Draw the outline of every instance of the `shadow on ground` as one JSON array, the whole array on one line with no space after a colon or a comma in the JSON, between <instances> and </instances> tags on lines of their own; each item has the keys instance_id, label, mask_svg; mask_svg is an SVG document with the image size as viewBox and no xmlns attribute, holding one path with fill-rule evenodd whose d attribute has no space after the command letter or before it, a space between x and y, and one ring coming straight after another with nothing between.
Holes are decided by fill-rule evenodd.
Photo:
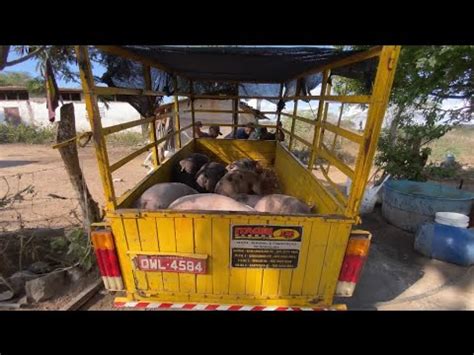
<instances>
[{"instance_id":1,"label":"shadow on ground","mask_svg":"<svg viewBox=\"0 0 474 355\"><path fill-rule=\"evenodd\" d=\"M352 298L336 298L337 303L346 303L349 310L402 309L473 309L474 289L474 267L463 267L427 258L417 253L413 248L414 240L414 235L389 224L383 218L379 207L371 214L363 217L363 224L359 227L370 231L373 235L372 243L369 256L354 294Z\"/></svg>"},{"instance_id":2,"label":"shadow on ground","mask_svg":"<svg viewBox=\"0 0 474 355\"><path fill-rule=\"evenodd\" d=\"M0 160L0 168L14 167L19 166L27 165L35 163L39 162L38 161L24 160Z\"/></svg>"}]
</instances>

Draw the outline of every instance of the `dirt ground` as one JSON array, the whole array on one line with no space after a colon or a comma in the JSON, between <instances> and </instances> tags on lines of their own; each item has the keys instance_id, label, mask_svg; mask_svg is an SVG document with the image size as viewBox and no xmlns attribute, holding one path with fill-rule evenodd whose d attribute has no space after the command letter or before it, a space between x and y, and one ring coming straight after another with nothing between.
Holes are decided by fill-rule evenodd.
<instances>
[{"instance_id":1,"label":"dirt ground","mask_svg":"<svg viewBox=\"0 0 474 355\"><path fill-rule=\"evenodd\" d=\"M25 195L23 201L17 201L9 208L0 212L0 232L15 230L21 226L25 228L42 227L55 228L80 224L81 214L78 203L58 151L46 145L6 144L1 144L0 149L0 196L4 196L8 190L12 193L16 193L29 186L33 186L34 192ZM85 178L92 196L103 206L104 200L103 191L93 147L89 145L85 148L79 148L79 156ZM141 165L147 154L143 154L124 167L113 173L113 178L118 179L115 183L116 194L120 195L137 184L140 180L146 176L147 169ZM111 164L137 149L136 147L122 147L110 147L109 154Z\"/></svg>"},{"instance_id":2,"label":"dirt ground","mask_svg":"<svg viewBox=\"0 0 474 355\"><path fill-rule=\"evenodd\" d=\"M348 299L336 300L348 305L349 309L414 310L474 309L474 267L466 268L422 257L413 250L413 235L385 223L378 207L375 212L363 218L363 228L373 232L373 241L368 260L354 296ZM8 191L15 193L31 185L34 187L34 192L27 194L22 201L16 201L12 209L0 211L0 231L16 230L21 226L25 228L38 227L66 227L79 224L81 216L77 204L77 199L64 169L59 153L46 145L2 144L0 148L0 197ZM89 147L79 149L80 160L91 194L103 205L102 187L93 148ZM132 187L146 175L147 170L142 166L144 154L113 174L113 178L119 179L115 184L117 195L121 194ZM97 294L83 309L102 310L112 309L113 295L103 292ZM112 163L136 149L136 147L111 147L108 152ZM474 181L465 181L465 187L474 191ZM342 179L336 183L345 183ZM459 182L453 181L452 186Z\"/></svg>"}]
</instances>

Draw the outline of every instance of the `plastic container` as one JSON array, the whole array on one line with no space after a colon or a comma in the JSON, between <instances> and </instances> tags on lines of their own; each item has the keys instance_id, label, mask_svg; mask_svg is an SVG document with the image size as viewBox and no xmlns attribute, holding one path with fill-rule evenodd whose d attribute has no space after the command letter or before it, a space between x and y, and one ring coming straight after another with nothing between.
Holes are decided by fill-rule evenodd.
<instances>
[{"instance_id":1,"label":"plastic container","mask_svg":"<svg viewBox=\"0 0 474 355\"><path fill-rule=\"evenodd\" d=\"M360 214L363 215L373 212L375 206L377 202L381 202L381 190L384 184L390 177L389 174L378 186L371 185L367 185L360 208ZM346 195L349 196L350 190L352 183L351 179L346 180Z\"/></svg>"},{"instance_id":2,"label":"plastic container","mask_svg":"<svg viewBox=\"0 0 474 355\"><path fill-rule=\"evenodd\" d=\"M428 257L464 266L468 266L474 264L474 230L462 228L435 223L426 223L420 227L415 237L414 247L416 251Z\"/></svg>"},{"instance_id":3,"label":"plastic container","mask_svg":"<svg viewBox=\"0 0 474 355\"><path fill-rule=\"evenodd\" d=\"M384 217L389 223L409 232L415 232L424 223L434 221L436 213L446 211L469 215L474 197L473 193L457 189L444 185L432 183L418 182L403 180L389 180L384 184L383 191L383 196L382 213Z\"/></svg>"},{"instance_id":4,"label":"plastic container","mask_svg":"<svg viewBox=\"0 0 474 355\"><path fill-rule=\"evenodd\" d=\"M457 213L449 212L437 212L435 215L435 222L441 224L449 225L461 228L468 228L469 224L469 217L465 215Z\"/></svg>"}]
</instances>

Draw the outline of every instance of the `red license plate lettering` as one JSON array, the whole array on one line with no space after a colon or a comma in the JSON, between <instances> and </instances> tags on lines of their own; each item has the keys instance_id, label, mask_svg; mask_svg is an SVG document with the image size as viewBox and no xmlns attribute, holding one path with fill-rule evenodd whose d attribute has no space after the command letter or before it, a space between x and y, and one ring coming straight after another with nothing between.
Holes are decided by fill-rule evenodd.
<instances>
[{"instance_id":1,"label":"red license plate lettering","mask_svg":"<svg viewBox=\"0 0 474 355\"><path fill-rule=\"evenodd\" d=\"M207 270L207 259L180 256L164 255L138 255L135 259L135 264L138 270L152 272L154 271L159 272L174 272L179 273L202 274L206 274Z\"/></svg>"}]
</instances>

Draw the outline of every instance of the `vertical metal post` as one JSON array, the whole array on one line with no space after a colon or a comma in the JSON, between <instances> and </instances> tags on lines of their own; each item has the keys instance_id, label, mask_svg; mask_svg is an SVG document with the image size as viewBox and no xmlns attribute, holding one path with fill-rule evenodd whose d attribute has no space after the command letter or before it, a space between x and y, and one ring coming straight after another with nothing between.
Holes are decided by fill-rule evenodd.
<instances>
[{"instance_id":1,"label":"vertical metal post","mask_svg":"<svg viewBox=\"0 0 474 355\"><path fill-rule=\"evenodd\" d=\"M181 147L181 140L180 123L179 106L178 95L174 94L174 101L175 121L175 126L176 132L179 132L176 134L177 142L177 146L179 150ZM177 91L177 80L175 77L174 82L174 90L176 94Z\"/></svg>"},{"instance_id":2,"label":"vertical metal post","mask_svg":"<svg viewBox=\"0 0 474 355\"><path fill-rule=\"evenodd\" d=\"M159 159L158 148L156 144L157 139L156 132L156 119L150 123L149 128L149 138L151 142L156 143L152 149L152 157L153 165L156 169L159 165ZM145 86L145 90L152 90L151 77L151 68L147 65L143 65L143 71ZM149 97L150 104L155 98L153 97Z\"/></svg>"},{"instance_id":3,"label":"vertical metal post","mask_svg":"<svg viewBox=\"0 0 474 355\"><path fill-rule=\"evenodd\" d=\"M294 139L293 141L293 139L296 122L296 120L295 116L297 115L298 99L295 99L294 102L294 108L293 112L292 121L291 131L289 143L289 150L291 151ZM296 96L298 96L300 91L301 81L302 83L301 79L298 79L296 85L295 97Z\"/></svg>"},{"instance_id":4,"label":"vertical metal post","mask_svg":"<svg viewBox=\"0 0 474 355\"><path fill-rule=\"evenodd\" d=\"M319 145L320 135L322 123L323 112L327 83L329 76L329 70L325 70L323 73L323 78L321 86L320 98L318 108L317 116L315 124L314 131L312 146L312 150L310 158L308 165L308 170L312 171L317 154L318 147Z\"/></svg>"},{"instance_id":5,"label":"vertical metal post","mask_svg":"<svg viewBox=\"0 0 474 355\"><path fill-rule=\"evenodd\" d=\"M75 48L79 69L81 81L88 117L91 127L92 133L98 164L99 172L102 182L106 199L106 208L109 210L115 210L116 206L116 201L112 177L109 168L109 163L105 139L102 133L102 128L99 108L97 102L97 97L94 91L95 87L87 46L76 46Z\"/></svg>"},{"instance_id":6,"label":"vertical metal post","mask_svg":"<svg viewBox=\"0 0 474 355\"><path fill-rule=\"evenodd\" d=\"M384 46L380 55L369 107L366 125L364 132L364 140L360 147L356 165L354 179L345 214L348 216L357 216L360 204L363 196L374 158L385 112L388 105L391 89L395 75L395 71L401 47L399 46Z\"/></svg>"},{"instance_id":7,"label":"vertical metal post","mask_svg":"<svg viewBox=\"0 0 474 355\"><path fill-rule=\"evenodd\" d=\"M191 116L193 135L193 139L196 138L195 116L194 103L194 83L191 79L190 81L190 94L189 98L191 102Z\"/></svg>"}]
</instances>

